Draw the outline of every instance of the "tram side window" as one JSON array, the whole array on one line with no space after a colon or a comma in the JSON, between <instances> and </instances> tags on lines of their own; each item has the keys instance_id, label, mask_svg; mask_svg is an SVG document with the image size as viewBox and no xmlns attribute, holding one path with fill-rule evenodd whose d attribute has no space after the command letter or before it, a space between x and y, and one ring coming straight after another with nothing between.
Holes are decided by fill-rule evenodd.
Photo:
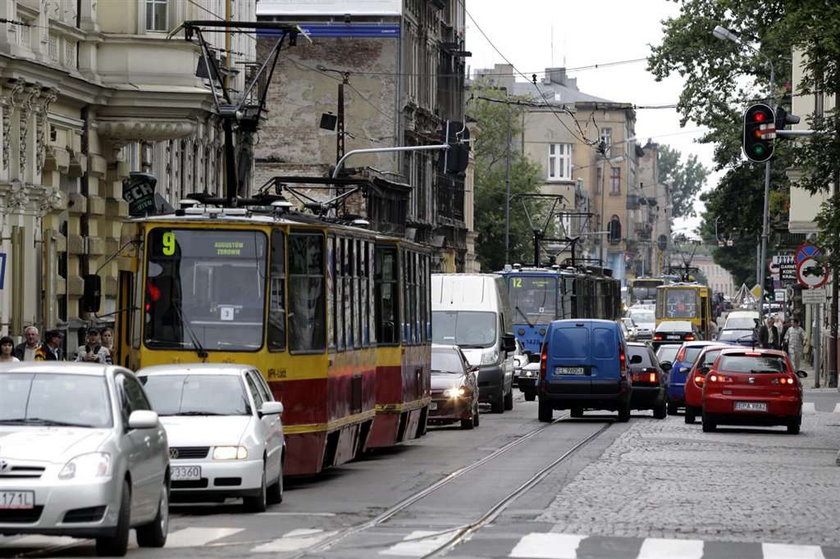
<instances>
[{"instance_id":1,"label":"tram side window","mask_svg":"<svg viewBox=\"0 0 840 559\"><path fill-rule=\"evenodd\" d=\"M366 326L367 331L366 342L370 345L375 345L377 340L375 332L376 328L375 311L374 280L374 243L370 242L367 245L367 267L366 290L368 305L368 312L365 316L367 317Z\"/></svg>"},{"instance_id":2,"label":"tram side window","mask_svg":"<svg viewBox=\"0 0 840 559\"><path fill-rule=\"evenodd\" d=\"M376 251L376 262L375 281L377 307L376 318L376 338L380 344L395 344L399 342L397 325L398 321L397 310L398 306L397 255L395 247L378 247Z\"/></svg>"},{"instance_id":3,"label":"tram side window","mask_svg":"<svg viewBox=\"0 0 840 559\"><path fill-rule=\"evenodd\" d=\"M353 264L353 275L352 279L353 289L353 305L354 347L359 349L362 345L361 327L362 317L360 290L361 278L362 273L361 270L362 257L360 248L362 244L361 240L355 239L351 241L354 245Z\"/></svg>"},{"instance_id":4,"label":"tram side window","mask_svg":"<svg viewBox=\"0 0 840 559\"><path fill-rule=\"evenodd\" d=\"M326 286L328 323L327 329L328 337L327 343L329 348L334 349L336 346L336 333L337 329L335 296L336 292L335 275L336 270L335 255L335 236L329 235L327 239L327 282Z\"/></svg>"},{"instance_id":5,"label":"tram side window","mask_svg":"<svg viewBox=\"0 0 840 559\"><path fill-rule=\"evenodd\" d=\"M286 346L285 286L285 236L282 231L274 230L271 236L271 255L269 285L268 343L269 350L276 351L285 350Z\"/></svg>"},{"instance_id":6,"label":"tram side window","mask_svg":"<svg viewBox=\"0 0 840 559\"><path fill-rule=\"evenodd\" d=\"M353 322L354 318L353 313L353 291L352 287L353 281L353 260L355 252L353 249L353 239L344 239L345 252L343 260L344 262L344 273L342 281L344 286L343 290L344 298L344 322L345 340L347 349L352 349L354 345L353 332Z\"/></svg>"},{"instance_id":7,"label":"tram side window","mask_svg":"<svg viewBox=\"0 0 840 559\"><path fill-rule=\"evenodd\" d=\"M344 264L343 260L344 250L344 239L338 238L336 242L335 267L335 272L334 281L336 294L335 299L335 328L337 344L337 348L340 352L345 349L344 330L344 296L343 286Z\"/></svg>"},{"instance_id":8,"label":"tram side window","mask_svg":"<svg viewBox=\"0 0 840 559\"><path fill-rule=\"evenodd\" d=\"M324 258L324 238L322 234L294 233L289 236L289 345L291 351L317 351L325 349Z\"/></svg>"},{"instance_id":9,"label":"tram side window","mask_svg":"<svg viewBox=\"0 0 840 559\"><path fill-rule=\"evenodd\" d=\"M420 342L425 343L429 342L427 325L428 321L428 312L427 299L425 295L428 285L428 264L427 257L422 254L418 254L419 270L419 274L418 283L419 287L418 294L418 300L420 308L419 318L420 336Z\"/></svg>"}]
</instances>

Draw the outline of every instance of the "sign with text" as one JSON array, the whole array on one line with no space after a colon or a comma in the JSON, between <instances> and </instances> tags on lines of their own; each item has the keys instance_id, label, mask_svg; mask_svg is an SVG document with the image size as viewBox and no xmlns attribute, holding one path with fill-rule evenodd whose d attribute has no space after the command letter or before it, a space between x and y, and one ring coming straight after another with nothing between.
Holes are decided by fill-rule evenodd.
<instances>
[{"instance_id":1,"label":"sign with text","mask_svg":"<svg viewBox=\"0 0 840 559\"><path fill-rule=\"evenodd\" d=\"M779 280L782 287L793 285L797 282L796 273L796 263L794 255L774 255L769 266L771 274L774 280Z\"/></svg>"},{"instance_id":2,"label":"sign with text","mask_svg":"<svg viewBox=\"0 0 840 559\"><path fill-rule=\"evenodd\" d=\"M822 287L821 288L807 289L802 289L802 304L826 304L827 300L826 288Z\"/></svg>"}]
</instances>

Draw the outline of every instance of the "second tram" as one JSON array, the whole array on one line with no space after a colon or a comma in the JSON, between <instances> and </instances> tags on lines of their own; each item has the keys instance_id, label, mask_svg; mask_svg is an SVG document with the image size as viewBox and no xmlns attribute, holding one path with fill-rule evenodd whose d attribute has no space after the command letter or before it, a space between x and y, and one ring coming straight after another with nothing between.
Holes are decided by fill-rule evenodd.
<instances>
[{"instance_id":1,"label":"second tram","mask_svg":"<svg viewBox=\"0 0 840 559\"><path fill-rule=\"evenodd\" d=\"M661 322L672 320L689 321L695 324L705 340L711 340L713 333L711 299L712 294L710 288L702 284L682 282L659 286L657 290L655 314L657 327Z\"/></svg>"}]
</instances>

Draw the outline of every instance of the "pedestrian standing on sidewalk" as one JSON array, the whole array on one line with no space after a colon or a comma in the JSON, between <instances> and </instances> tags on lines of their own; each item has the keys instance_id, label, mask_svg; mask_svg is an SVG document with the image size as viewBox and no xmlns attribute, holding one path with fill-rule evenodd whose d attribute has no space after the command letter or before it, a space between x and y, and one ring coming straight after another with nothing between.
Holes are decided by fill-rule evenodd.
<instances>
[{"instance_id":1,"label":"pedestrian standing on sidewalk","mask_svg":"<svg viewBox=\"0 0 840 559\"><path fill-rule=\"evenodd\" d=\"M15 348L13 339L8 336L3 336L0 340L0 362L19 362L19 359L13 355L14 348Z\"/></svg>"},{"instance_id":2,"label":"pedestrian standing on sidewalk","mask_svg":"<svg viewBox=\"0 0 840 559\"><path fill-rule=\"evenodd\" d=\"M793 363L794 370L800 370L800 365L803 361L805 340L805 331L800 327L798 318L794 318L790 327L785 334L784 340L787 345L787 351Z\"/></svg>"},{"instance_id":3,"label":"pedestrian standing on sidewalk","mask_svg":"<svg viewBox=\"0 0 840 559\"><path fill-rule=\"evenodd\" d=\"M24 330L24 335L25 341L14 348L14 356L18 358L21 361L31 361L35 359L35 353L40 347L40 336L38 328L34 326L27 326Z\"/></svg>"},{"instance_id":4,"label":"pedestrian standing on sidewalk","mask_svg":"<svg viewBox=\"0 0 840 559\"><path fill-rule=\"evenodd\" d=\"M759 334L759 342L761 347L765 349L778 349L780 346L779 332L775 326L774 321L772 317L768 317L765 324L760 327Z\"/></svg>"}]
</instances>

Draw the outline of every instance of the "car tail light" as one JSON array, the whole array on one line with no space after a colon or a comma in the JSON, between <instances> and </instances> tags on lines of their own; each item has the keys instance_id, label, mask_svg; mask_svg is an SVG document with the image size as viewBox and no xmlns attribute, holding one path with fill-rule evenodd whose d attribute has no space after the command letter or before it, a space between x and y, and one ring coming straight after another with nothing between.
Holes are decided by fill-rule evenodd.
<instances>
[{"instance_id":1,"label":"car tail light","mask_svg":"<svg viewBox=\"0 0 840 559\"><path fill-rule=\"evenodd\" d=\"M705 377L702 375L698 374L694 376L694 381L697 386L703 386L703 385L705 381Z\"/></svg>"},{"instance_id":2,"label":"car tail light","mask_svg":"<svg viewBox=\"0 0 840 559\"><path fill-rule=\"evenodd\" d=\"M619 350L620 372L620 376L622 380L626 380L627 378L626 356L624 346L621 344L619 344Z\"/></svg>"},{"instance_id":3,"label":"car tail light","mask_svg":"<svg viewBox=\"0 0 840 559\"><path fill-rule=\"evenodd\" d=\"M709 374L707 378L712 383L732 383L734 379L730 376L724 375L717 373L713 374Z\"/></svg>"},{"instance_id":4,"label":"car tail light","mask_svg":"<svg viewBox=\"0 0 840 559\"><path fill-rule=\"evenodd\" d=\"M547 344L543 344L540 359L540 379L544 380L546 378L547 362Z\"/></svg>"},{"instance_id":5,"label":"car tail light","mask_svg":"<svg viewBox=\"0 0 840 559\"><path fill-rule=\"evenodd\" d=\"M656 341L661 341L663 338L664 337L660 334L655 334L653 338Z\"/></svg>"},{"instance_id":6,"label":"car tail light","mask_svg":"<svg viewBox=\"0 0 840 559\"><path fill-rule=\"evenodd\" d=\"M771 382L771 384L777 384L786 385L784 384L790 385L794 385L795 381L793 377L786 376L784 377L774 378Z\"/></svg>"},{"instance_id":7,"label":"car tail light","mask_svg":"<svg viewBox=\"0 0 840 559\"><path fill-rule=\"evenodd\" d=\"M649 374L649 378L648 382L654 384L658 382L656 373L652 372L650 373Z\"/></svg>"},{"instance_id":8,"label":"car tail light","mask_svg":"<svg viewBox=\"0 0 840 559\"><path fill-rule=\"evenodd\" d=\"M695 336L692 334L687 334L684 336L684 340L687 341L693 341L695 340Z\"/></svg>"}]
</instances>

